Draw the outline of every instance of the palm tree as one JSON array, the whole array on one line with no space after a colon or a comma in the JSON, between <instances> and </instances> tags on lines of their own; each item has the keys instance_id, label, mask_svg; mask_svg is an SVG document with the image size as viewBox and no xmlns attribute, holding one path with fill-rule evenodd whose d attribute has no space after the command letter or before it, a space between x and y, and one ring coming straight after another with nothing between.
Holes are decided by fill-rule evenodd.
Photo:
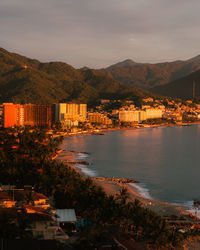
<instances>
[{"instance_id":1,"label":"palm tree","mask_svg":"<svg viewBox=\"0 0 200 250\"><path fill-rule=\"evenodd\" d=\"M29 205L34 205L35 195L36 194L32 191L31 191L27 193L26 192L25 198L24 196L25 202Z\"/></svg>"},{"instance_id":2,"label":"palm tree","mask_svg":"<svg viewBox=\"0 0 200 250\"><path fill-rule=\"evenodd\" d=\"M127 188L124 188L124 187L118 192L120 193L116 195L117 200L119 200L121 204L121 205L125 205L127 201L128 197L129 199L129 194Z\"/></svg>"}]
</instances>

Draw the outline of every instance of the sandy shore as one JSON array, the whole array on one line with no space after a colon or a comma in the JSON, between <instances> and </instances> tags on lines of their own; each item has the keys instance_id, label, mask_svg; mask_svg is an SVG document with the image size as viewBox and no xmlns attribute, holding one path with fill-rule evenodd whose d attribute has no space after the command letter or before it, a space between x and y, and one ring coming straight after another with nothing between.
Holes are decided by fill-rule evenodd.
<instances>
[{"instance_id":1,"label":"sandy shore","mask_svg":"<svg viewBox=\"0 0 200 250\"><path fill-rule=\"evenodd\" d=\"M121 189L123 187L127 188L127 189L129 193L129 200L133 202L136 198L140 201L143 206L151 209L161 215L168 216L172 215L181 216L191 216L191 213L190 213L182 208L184 207L174 205L166 202L163 202L145 198L143 197L139 194L137 189L133 187L128 184L117 183L113 181L107 180L99 180L93 179L93 180L97 185L101 186L108 195L116 195ZM61 161L65 163L68 165L77 172L83 176L85 176L85 174L80 170L82 169L77 168L75 164L67 164L67 162L73 160L77 158L76 152L72 152L67 150L62 150L58 155L56 159ZM139 129L150 128L163 127L163 126L167 127L174 126L182 126L196 124L200 124L198 121L193 123L175 124L167 124L151 125L143 127L120 128L118 126L117 128L105 129L100 130L96 133L103 133L108 131L123 130ZM80 133L76 133L69 135L64 135L67 136L78 136L83 135L94 134L93 132L87 131L89 132Z\"/></svg>"},{"instance_id":2,"label":"sandy shore","mask_svg":"<svg viewBox=\"0 0 200 250\"><path fill-rule=\"evenodd\" d=\"M102 187L105 192L109 195L116 195L122 188L123 187L127 188L129 195L129 201L135 201L133 200L137 199L140 201L143 206L151 209L161 215L168 216L172 215L181 216L186 216L190 215L190 213L184 210L182 207L178 206L168 203L145 198L141 196L138 192L137 188L134 187L127 184L118 183L113 181L107 180L96 179L91 177L96 184ZM85 176L83 172L78 168L77 168L75 164L67 164L67 161L71 161L76 159L77 157L76 152L72 152L68 150L62 150L58 155L56 159L65 163L77 172L83 176Z\"/></svg>"},{"instance_id":3,"label":"sandy shore","mask_svg":"<svg viewBox=\"0 0 200 250\"><path fill-rule=\"evenodd\" d=\"M81 171L81 170L76 167L75 164L69 164L68 161L72 161L77 158L77 157L76 153L68 150L61 150L58 154L55 159L58 161L60 161L66 164L72 168L73 170L82 175L84 175Z\"/></svg>"},{"instance_id":4,"label":"sandy shore","mask_svg":"<svg viewBox=\"0 0 200 250\"><path fill-rule=\"evenodd\" d=\"M190 213L186 211L184 211L182 207L178 206L168 203L145 198L141 196L138 192L136 188L132 187L128 184L124 184L116 183L111 181L103 180L94 180L95 183L103 188L108 195L116 195L120 191L122 187L127 188L129 195L129 201L135 201L133 200L137 199L140 201L143 206L151 209L161 215L169 216L172 215L181 216L190 215Z\"/></svg>"}]
</instances>

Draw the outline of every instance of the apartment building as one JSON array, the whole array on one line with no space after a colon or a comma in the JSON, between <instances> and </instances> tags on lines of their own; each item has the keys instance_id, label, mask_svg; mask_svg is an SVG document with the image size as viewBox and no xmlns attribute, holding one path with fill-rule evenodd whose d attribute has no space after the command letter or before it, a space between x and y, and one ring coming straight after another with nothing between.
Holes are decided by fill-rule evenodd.
<instances>
[{"instance_id":1,"label":"apartment building","mask_svg":"<svg viewBox=\"0 0 200 250\"><path fill-rule=\"evenodd\" d=\"M55 122L60 122L66 124L67 119L68 120L71 121L75 121L82 122L86 121L87 115L87 104L83 104L67 103L57 103L59 104L54 104L54 110Z\"/></svg>"},{"instance_id":2,"label":"apartment building","mask_svg":"<svg viewBox=\"0 0 200 250\"><path fill-rule=\"evenodd\" d=\"M162 109L153 109L147 108L143 110L139 109L134 109L128 108L128 110L124 109L121 109L119 112L119 121L123 122L127 122L140 123L145 120L150 119L155 119L162 118L162 113L163 113Z\"/></svg>"},{"instance_id":3,"label":"apartment building","mask_svg":"<svg viewBox=\"0 0 200 250\"><path fill-rule=\"evenodd\" d=\"M98 112L93 112L95 113L88 113L88 119L90 123L97 124L108 125L112 125L112 120L107 117L107 116L103 114Z\"/></svg>"},{"instance_id":4,"label":"apartment building","mask_svg":"<svg viewBox=\"0 0 200 250\"><path fill-rule=\"evenodd\" d=\"M29 104L25 104L24 107L24 125L35 126L51 126L52 122L52 105L47 105Z\"/></svg>"},{"instance_id":5,"label":"apartment building","mask_svg":"<svg viewBox=\"0 0 200 250\"><path fill-rule=\"evenodd\" d=\"M2 123L4 128L11 127L20 126L24 126L24 105L9 103L3 103L2 105L1 114L2 112L1 116L3 120Z\"/></svg>"}]
</instances>

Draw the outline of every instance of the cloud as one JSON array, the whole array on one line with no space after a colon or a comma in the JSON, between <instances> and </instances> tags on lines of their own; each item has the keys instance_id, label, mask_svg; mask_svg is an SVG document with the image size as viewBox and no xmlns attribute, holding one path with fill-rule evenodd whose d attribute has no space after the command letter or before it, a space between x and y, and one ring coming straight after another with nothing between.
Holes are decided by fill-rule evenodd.
<instances>
[{"instance_id":1,"label":"cloud","mask_svg":"<svg viewBox=\"0 0 200 250\"><path fill-rule=\"evenodd\" d=\"M102 67L123 59L130 58L143 62L156 62L164 60L169 60L182 59L199 54L199 42L200 38L199 31L200 24L199 13L200 2L196 0L133 0L67 0L1 0L0 5L0 30L1 36L0 40L1 46L9 50L16 52L45 61L62 60L77 67L86 65L92 67Z\"/></svg>"}]
</instances>

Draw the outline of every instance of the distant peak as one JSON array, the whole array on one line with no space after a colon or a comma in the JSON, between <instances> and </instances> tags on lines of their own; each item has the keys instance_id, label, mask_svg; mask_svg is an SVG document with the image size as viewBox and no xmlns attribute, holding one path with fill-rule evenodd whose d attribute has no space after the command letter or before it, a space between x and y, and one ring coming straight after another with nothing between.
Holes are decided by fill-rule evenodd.
<instances>
[{"instance_id":1,"label":"distant peak","mask_svg":"<svg viewBox=\"0 0 200 250\"><path fill-rule=\"evenodd\" d=\"M81 68L80 69L80 70L85 71L91 69L89 67L85 66Z\"/></svg>"},{"instance_id":2,"label":"distant peak","mask_svg":"<svg viewBox=\"0 0 200 250\"><path fill-rule=\"evenodd\" d=\"M120 62L110 66L111 67L128 67L132 66L136 64L139 64L130 59L126 59L126 60Z\"/></svg>"}]
</instances>

